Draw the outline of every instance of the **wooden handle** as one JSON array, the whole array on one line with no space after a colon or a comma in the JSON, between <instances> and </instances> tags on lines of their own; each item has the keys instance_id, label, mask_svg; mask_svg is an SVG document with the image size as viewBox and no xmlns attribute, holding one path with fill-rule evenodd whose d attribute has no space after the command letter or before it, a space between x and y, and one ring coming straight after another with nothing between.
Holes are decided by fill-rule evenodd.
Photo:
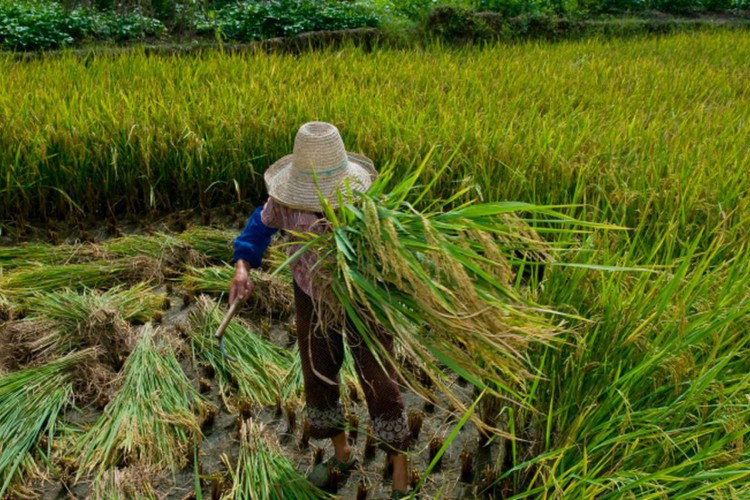
<instances>
[{"instance_id":1,"label":"wooden handle","mask_svg":"<svg viewBox=\"0 0 750 500\"><path fill-rule=\"evenodd\" d=\"M220 338L231 321L237 310L241 302L237 297L230 307L228 311L216 331L215 336L216 338Z\"/></svg>"}]
</instances>

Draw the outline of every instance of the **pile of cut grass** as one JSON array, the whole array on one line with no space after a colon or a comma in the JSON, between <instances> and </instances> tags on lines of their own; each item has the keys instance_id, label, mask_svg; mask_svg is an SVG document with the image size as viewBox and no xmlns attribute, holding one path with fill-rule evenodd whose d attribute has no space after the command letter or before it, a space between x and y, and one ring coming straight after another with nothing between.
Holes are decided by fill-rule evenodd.
<instances>
[{"instance_id":1,"label":"pile of cut grass","mask_svg":"<svg viewBox=\"0 0 750 500\"><path fill-rule=\"evenodd\" d=\"M283 455L275 439L270 436L262 424L251 420L243 421L240 431L240 449L235 468L229 468L232 481L232 489L222 498L227 499L239 498L251 500L317 499L330 498L330 495L316 487L297 471L293 463Z\"/></svg>"},{"instance_id":2,"label":"pile of cut grass","mask_svg":"<svg viewBox=\"0 0 750 500\"><path fill-rule=\"evenodd\" d=\"M247 305L257 312L267 315L291 314L294 309L294 296L290 276L273 277L261 270L254 269L250 270L250 277L256 285L251 297L247 300ZM188 268L186 273L178 280L181 285L191 291L215 294L225 294L234 276L234 268L228 265L198 268L192 267Z\"/></svg>"},{"instance_id":3,"label":"pile of cut grass","mask_svg":"<svg viewBox=\"0 0 750 500\"><path fill-rule=\"evenodd\" d=\"M92 359L92 350L73 353L45 365L31 368L0 376L0 450L0 498L11 491L19 495L34 493L25 489L23 485L23 478L37 470L40 463L49 460L56 435L57 420L72 396L74 371L78 366ZM46 438L46 446L41 444L41 438Z\"/></svg>"},{"instance_id":4,"label":"pile of cut grass","mask_svg":"<svg viewBox=\"0 0 750 500\"><path fill-rule=\"evenodd\" d=\"M182 370L176 358L170 341L158 330L147 324L143 328L134 350L127 359L117 382L119 388L105 411L75 445L75 453L81 458L76 478L81 478L85 473L97 472L99 476L109 469L126 464L175 471L187 464L194 443L201 438L201 420L210 404L203 399Z\"/></svg>"},{"instance_id":5,"label":"pile of cut grass","mask_svg":"<svg viewBox=\"0 0 750 500\"><path fill-rule=\"evenodd\" d=\"M194 357L211 365L216 373L219 383L220 391L228 408L236 408L236 402L247 402L256 406L274 405L280 402L282 391L282 382L291 365L291 359L287 351L255 333L253 327L236 317L225 330L224 343L227 353L238 361L234 362L223 357L214 334L222 319L225 311L218 304L207 297L203 296L197 299L197 308L191 314L190 326L188 330ZM234 404L230 395L235 392Z\"/></svg>"}]
</instances>

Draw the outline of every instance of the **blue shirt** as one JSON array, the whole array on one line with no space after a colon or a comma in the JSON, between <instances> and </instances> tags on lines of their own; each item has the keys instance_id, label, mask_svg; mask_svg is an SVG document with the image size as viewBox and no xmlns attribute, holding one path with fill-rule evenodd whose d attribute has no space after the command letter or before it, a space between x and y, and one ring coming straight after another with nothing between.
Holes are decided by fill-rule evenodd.
<instances>
[{"instance_id":1,"label":"blue shirt","mask_svg":"<svg viewBox=\"0 0 750 500\"><path fill-rule=\"evenodd\" d=\"M252 268L260 267L265 252L270 243L272 236L279 230L264 225L261 219L261 213L264 207L257 207L252 214L246 226L243 231L234 241L234 261L241 259L247 261Z\"/></svg>"}]
</instances>

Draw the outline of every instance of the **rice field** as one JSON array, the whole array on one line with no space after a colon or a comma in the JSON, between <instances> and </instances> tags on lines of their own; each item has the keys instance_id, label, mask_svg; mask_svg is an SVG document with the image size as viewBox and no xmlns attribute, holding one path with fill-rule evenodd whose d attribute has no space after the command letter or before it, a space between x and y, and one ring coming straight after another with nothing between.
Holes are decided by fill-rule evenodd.
<instances>
[{"instance_id":1,"label":"rice field","mask_svg":"<svg viewBox=\"0 0 750 500\"><path fill-rule=\"evenodd\" d=\"M470 240L458 229L428 261L411 268L459 283L467 277L448 266L471 253L473 276L487 296L502 288L506 300L527 308L509 310L507 329L546 340L522 345L512 362L487 350L467 350L464 364L450 366L451 331L467 324L438 319L414 339L441 339L443 358L415 357L417 346L402 341L397 352L413 390L405 392L414 444L409 451L416 483L429 498L744 498L750 495L750 181L750 36L741 32L719 31L637 39L366 51L356 48L292 55L207 53L192 57L158 57L135 54L80 59L70 55L22 63L0 58L0 221L5 235L27 225L55 224L58 242L4 237L0 267L0 498L70 493L79 498L233 498L323 495L299 479L321 454L306 435L294 341L293 299L287 273L270 274L284 259L276 248L257 275L260 293L227 332L227 348L240 362L222 360L212 333L224 310L232 240L248 212L242 208L263 200L263 168L290 150L297 125L314 118L336 123L350 149L368 154L389 175L372 199L406 199L425 215L439 208L471 218L475 237L492 228L503 252L503 268L483 268L495 245ZM349 365L343 374L342 397L361 467L333 493L342 498L375 498L388 492L388 471L370 433L361 391ZM399 245L362 247L393 265L368 270L362 262L350 261L373 276L386 276L420 244L416 225L385 202L374 210L385 235L399 227ZM392 302L363 287L382 317L407 317L418 307L439 311L456 303L419 302L404 293ZM488 223L487 213L471 213L469 200L494 203L531 225ZM143 217L149 228L107 238L105 226ZM507 241L532 241L545 266L534 266ZM77 241L77 229L85 217L94 226L95 241ZM492 318L475 322L478 341L492 339ZM172 226L158 217L186 208L199 209ZM460 218L435 214L425 218L442 231ZM210 214L213 228L201 224L201 212Z\"/></svg>"}]
</instances>

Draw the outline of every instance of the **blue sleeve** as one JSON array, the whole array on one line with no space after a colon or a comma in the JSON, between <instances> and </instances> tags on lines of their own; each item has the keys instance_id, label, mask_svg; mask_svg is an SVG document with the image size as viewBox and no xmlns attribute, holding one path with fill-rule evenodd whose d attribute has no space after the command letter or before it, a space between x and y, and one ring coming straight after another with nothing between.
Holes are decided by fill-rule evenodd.
<instances>
[{"instance_id":1,"label":"blue sleeve","mask_svg":"<svg viewBox=\"0 0 750 500\"><path fill-rule=\"evenodd\" d=\"M242 259L250 263L251 267L256 268L261 265L262 259L273 235L279 230L275 228L270 228L264 225L261 219L262 206L255 209L242 233L234 240L234 261Z\"/></svg>"}]
</instances>

